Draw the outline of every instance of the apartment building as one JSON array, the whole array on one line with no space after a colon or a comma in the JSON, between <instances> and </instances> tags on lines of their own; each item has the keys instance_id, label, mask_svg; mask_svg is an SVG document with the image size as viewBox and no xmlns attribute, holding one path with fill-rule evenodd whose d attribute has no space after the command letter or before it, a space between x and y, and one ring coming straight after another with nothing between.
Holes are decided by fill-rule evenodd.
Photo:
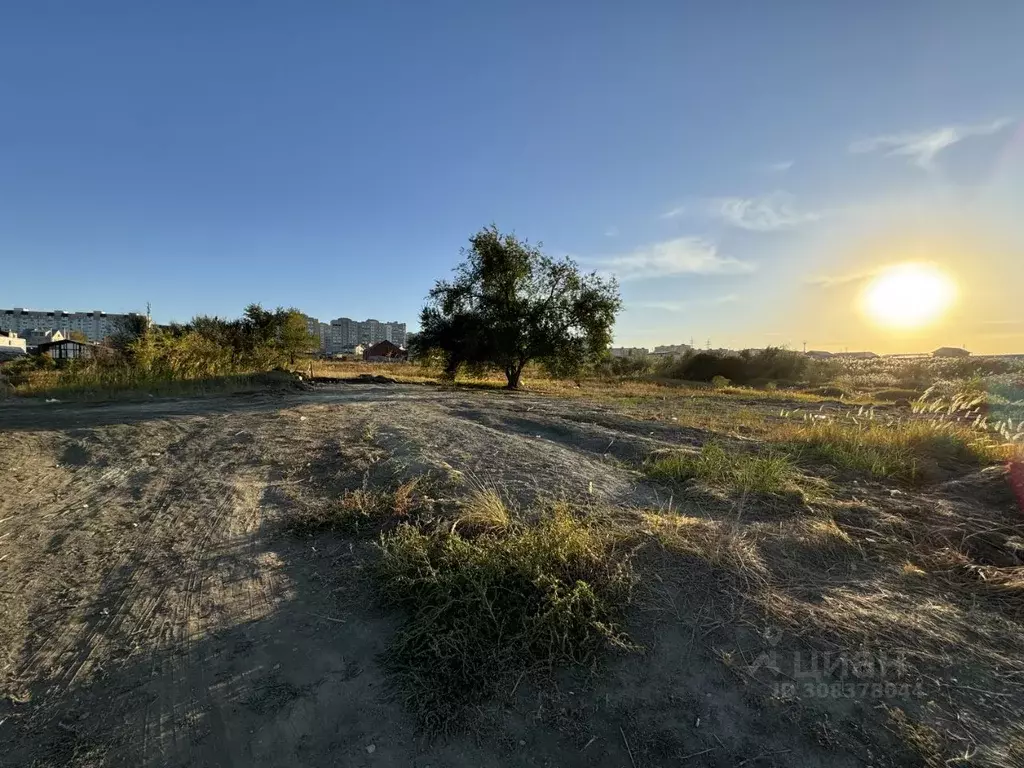
<instances>
[{"instance_id":1,"label":"apartment building","mask_svg":"<svg viewBox=\"0 0 1024 768\"><path fill-rule=\"evenodd\" d=\"M118 330L118 323L128 316L124 314L110 314L97 310L86 312L69 312L61 310L45 311L20 308L0 309L0 329L19 333L33 329L54 330L59 331L66 337L73 331L81 331L91 342L99 342Z\"/></svg>"},{"instance_id":2,"label":"apartment building","mask_svg":"<svg viewBox=\"0 0 1024 768\"><path fill-rule=\"evenodd\" d=\"M684 355L692 351L693 347L687 344L675 344L671 345L663 345L655 346L652 354L666 356L679 356Z\"/></svg>"},{"instance_id":3,"label":"apartment building","mask_svg":"<svg viewBox=\"0 0 1024 768\"><path fill-rule=\"evenodd\" d=\"M648 355L650 351L646 348L628 347L613 348L608 349L612 358L642 357Z\"/></svg>"},{"instance_id":4,"label":"apartment building","mask_svg":"<svg viewBox=\"0 0 1024 768\"><path fill-rule=\"evenodd\" d=\"M358 344L369 346L382 341L387 341L404 348L407 339L406 324L395 321L383 322L371 318L361 322L343 317L330 321L329 338L327 352L333 353L344 348L351 348Z\"/></svg>"}]
</instances>

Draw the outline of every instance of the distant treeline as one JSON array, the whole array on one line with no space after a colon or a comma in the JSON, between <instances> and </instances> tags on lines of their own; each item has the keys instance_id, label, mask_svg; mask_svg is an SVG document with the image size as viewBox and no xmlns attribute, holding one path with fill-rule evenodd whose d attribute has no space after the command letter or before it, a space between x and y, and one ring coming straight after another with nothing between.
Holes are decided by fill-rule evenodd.
<instances>
[{"instance_id":1,"label":"distant treeline","mask_svg":"<svg viewBox=\"0 0 1024 768\"><path fill-rule=\"evenodd\" d=\"M4 376L14 386L32 381L36 372L48 372L54 386L131 387L170 381L206 379L267 371L277 367L295 363L300 356L316 350L320 341L308 332L303 314L294 308L270 310L251 303L240 318L230 319L201 315L184 324L154 326L144 315L130 315L121 320L108 341L114 352L85 359L55 362L46 355L24 358L4 366Z\"/></svg>"}]
</instances>

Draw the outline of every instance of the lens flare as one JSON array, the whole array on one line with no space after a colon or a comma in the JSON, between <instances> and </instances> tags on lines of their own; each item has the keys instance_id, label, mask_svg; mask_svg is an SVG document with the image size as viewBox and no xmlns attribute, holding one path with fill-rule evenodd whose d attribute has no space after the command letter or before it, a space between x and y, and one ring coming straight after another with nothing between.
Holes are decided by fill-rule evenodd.
<instances>
[{"instance_id":1,"label":"lens flare","mask_svg":"<svg viewBox=\"0 0 1024 768\"><path fill-rule=\"evenodd\" d=\"M866 288L861 297L862 311L874 322L884 327L899 329L911 329L924 327L936 321L950 308L957 298L957 288L955 282L945 273L935 266L924 263L906 263L888 267L876 275Z\"/></svg>"}]
</instances>

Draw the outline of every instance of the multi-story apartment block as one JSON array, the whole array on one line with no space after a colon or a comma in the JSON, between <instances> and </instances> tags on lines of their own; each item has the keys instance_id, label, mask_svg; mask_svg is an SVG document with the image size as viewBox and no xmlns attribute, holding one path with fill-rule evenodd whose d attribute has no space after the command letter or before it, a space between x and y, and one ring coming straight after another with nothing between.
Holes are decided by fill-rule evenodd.
<instances>
[{"instance_id":1,"label":"multi-story apartment block","mask_svg":"<svg viewBox=\"0 0 1024 768\"><path fill-rule=\"evenodd\" d=\"M348 318L338 318L331 321L329 325L329 336L327 352L332 354L338 352L343 349L354 346L359 343L359 324Z\"/></svg>"},{"instance_id":2,"label":"multi-story apartment block","mask_svg":"<svg viewBox=\"0 0 1024 768\"><path fill-rule=\"evenodd\" d=\"M390 321L381 325L384 329L384 340L390 341L400 347L406 347L407 335L405 323L399 323L396 321Z\"/></svg>"},{"instance_id":3,"label":"multi-story apartment block","mask_svg":"<svg viewBox=\"0 0 1024 768\"><path fill-rule=\"evenodd\" d=\"M361 322L343 317L331 321L329 327L329 337L326 351L332 354L341 350L351 348L358 344L368 346L386 340L404 348L407 339L406 324L395 321L389 322L381 322L372 318Z\"/></svg>"},{"instance_id":4,"label":"multi-story apartment block","mask_svg":"<svg viewBox=\"0 0 1024 768\"><path fill-rule=\"evenodd\" d=\"M99 342L116 332L119 324L128 315L122 314L109 314L97 310L89 312L67 312L62 310L46 311L15 308L11 309L0 309L0 329L18 332L34 329L53 330L59 331L66 337L73 331L81 331L91 342Z\"/></svg>"},{"instance_id":5,"label":"multi-story apartment block","mask_svg":"<svg viewBox=\"0 0 1024 768\"><path fill-rule=\"evenodd\" d=\"M626 347L613 348L615 347L609 349L610 356L614 358L641 357L648 355L650 351L646 348Z\"/></svg>"}]
</instances>

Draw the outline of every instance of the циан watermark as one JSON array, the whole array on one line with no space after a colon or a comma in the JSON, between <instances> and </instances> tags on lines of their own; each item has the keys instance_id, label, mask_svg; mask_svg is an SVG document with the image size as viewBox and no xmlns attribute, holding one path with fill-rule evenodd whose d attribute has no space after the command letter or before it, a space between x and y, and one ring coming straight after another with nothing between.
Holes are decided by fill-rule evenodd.
<instances>
[{"instance_id":1,"label":"\u0446\u0438\u0430\u043d watermark","mask_svg":"<svg viewBox=\"0 0 1024 768\"><path fill-rule=\"evenodd\" d=\"M783 651L778 647L782 636L781 630L771 630L765 634L771 648L759 654L747 668L747 673L755 679L761 679L767 674L773 678L771 685L774 695L785 698L873 699L877 700L908 699L926 696L921 680L912 680L905 652L871 648L861 648L852 652L841 650L833 651L799 648Z\"/></svg>"}]
</instances>

